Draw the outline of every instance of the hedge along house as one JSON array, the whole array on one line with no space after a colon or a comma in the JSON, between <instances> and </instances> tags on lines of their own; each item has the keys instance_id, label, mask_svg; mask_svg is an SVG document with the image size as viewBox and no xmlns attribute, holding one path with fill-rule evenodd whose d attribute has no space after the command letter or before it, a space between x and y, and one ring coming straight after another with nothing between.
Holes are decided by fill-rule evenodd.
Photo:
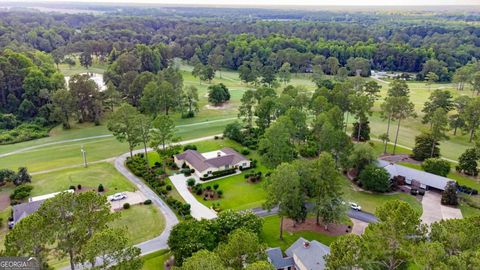
<instances>
[{"instance_id":1,"label":"hedge along house","mask_svg":"<svg viewBox=\"0 0 480 270\"><path fill-rule=\"evenodd\" d=\"M227 170L247 168L251 166L251 161L231 148L226 147L219 150L205 153L200 153L194 150L187 150L180 154L174 156L174 161L179 168L185 167L185 165L194 170L194 174L199 178L204 178L213 176L213 173Z\"/></svg>"},{"instance_id":2,"label":"hedge along house","mask_svg":"<svg viewBox=\"0 0 480 270\"><path fill-rule=\"evenodd\" d=\"M383 160L378 160L378 165L386 169L389 174L391 179L400 177L404 179L406 184L418 187L427 190L432 189L442 191L444 191L446 186L449 182L456 182L449 178L444 177L423 171L407 167L393 163L388 162Z\"/></svg>"}]
</instances>

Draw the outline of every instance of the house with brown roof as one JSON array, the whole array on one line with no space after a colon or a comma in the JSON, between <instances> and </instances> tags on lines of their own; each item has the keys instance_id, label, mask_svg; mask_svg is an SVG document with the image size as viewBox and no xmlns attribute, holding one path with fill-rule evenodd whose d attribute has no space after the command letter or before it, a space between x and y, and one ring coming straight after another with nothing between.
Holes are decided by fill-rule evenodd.
<instances>
[{"instance_id":1,"label":"house with brown roof","mask_svg":"<svg viewBox=\"0 0 480 270\"><path fill-rule=\"evenodd\" d=\"M195 150L187 150L180 154L174 156L174 160L179 168L184 167L184 164L194 170L195 175L200 178L212 175L213 172L226 170L234 168L241 169L250 167L251 161L231 148L226 147L216 151L201 153Z\"/></svg>"}]
</instances>

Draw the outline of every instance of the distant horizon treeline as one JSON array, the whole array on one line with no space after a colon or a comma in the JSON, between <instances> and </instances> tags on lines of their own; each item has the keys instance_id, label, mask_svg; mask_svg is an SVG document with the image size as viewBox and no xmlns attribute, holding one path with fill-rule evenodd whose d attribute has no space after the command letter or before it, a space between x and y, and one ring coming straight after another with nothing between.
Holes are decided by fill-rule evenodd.
<instances>
[{"instance_id":1,"label":"distant horizon treeline","mask_svg":"<svg viewBox=\"0 0 480 270\"><path fill-rule=\"evenodd\" d=\"M312 18L303 13L303 18L296 20L268 20L255 18L245 19L245 11L237 16L226 16L220 13L215 17L204 10L196 16L167 15L160 12L149 15L133 9L131 15L126 11L103 15L30 13L26 12L0 12L0 49L9 48L17 51L35 49L52 54L56 63L62 61L65 56L72 53L85 53L106 58L114 48L118 51L131 50L138 44L153 46L165 43L167 58L179 57L185 60L195 59L205 65L214 57L215 63L224 68L237 70L246 63L260 62L262 66L271 66L276 72L284 62L290 63L292 72L312 72L312 67L321 63L325 73L330 74L335 70L334 66L346 66L351 59L361 59L369 63L369 69L420 73L418 79L423 79L430 70L425 70L426 62L434 63L438 81L450 81L456 69L480 57L480 27L463 22L457 17L443 15L435 16L426 14L416 15L399 15L347 13L342 20L339 12L330 14L331 21L326 21L326 17ZM186 14L192 15L194 10L182 11ZM426 23L418 22L421 17ZM330 57L330 63L325 63Z\"/></svg>"}]
</instances>

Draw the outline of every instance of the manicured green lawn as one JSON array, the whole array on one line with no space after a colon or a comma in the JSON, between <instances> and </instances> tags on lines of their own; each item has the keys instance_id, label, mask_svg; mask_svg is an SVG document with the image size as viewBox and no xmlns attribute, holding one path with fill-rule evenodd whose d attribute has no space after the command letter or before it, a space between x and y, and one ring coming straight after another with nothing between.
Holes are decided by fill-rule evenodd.
<instances>
[{"instance_id":1,"label":"manicured green lawn","mask_svg":"<svg viewBox=\"0 0 480 270\"><path fill-rule=\"evenodd\" d=\"M4 250L5 237L9 231L8 226L8 218L9 218L11 214L12 208L13 207L9 206L7 208L1 211L0 212L0 222L1 220L0 227L0 250Z\"/></svg>"},{"instance_id":2,"label":"manicured green lawn","mask_svg":"<svg viewBox=\"0 0 480 270\"><path fill-rule=\"evenodd\" d=\"M100 183L105 187L107 195L125 191L135 191L135 186L121 175L114 167L112 164L104 162L105 163L92 164L87 168L71 168L42 174L34 175L31 183L34 187L31 195L34 196L42 195L66 190L72 185L76 187L79 183L84 188L97 188Z\"/></svg>"},{"instance_id":3,"label":"manicured green lawn","mask_svg":"<svg viewBox=\"0 0 480 270\"><path fill-rule=\"evenodd\" d=\"M162 250L143 256L144 266L143 264L142 270L163 270L165 261L171 257L172 256L169 250Z\"/></svg>"},{"instance_id":4,"label":"manicured green lawn","mask_svg":"<svg viewBox=\"0 0 480 270\"><path fill-rule=\"evenodd\" d=\"M163 231L165 224L163 217L153 205L139 205L133 206L130 209L121 211L121 217L117 220L114 221L109 225L115 228L125 228L127 231L127 236L132 244L137 244L152 238L158 235ZM55 269L63 269L69 265L68 259L65 257L60 259L51 257L49 259L49 265ZM154 254L159 254L163 251L159 251L143 257L150 261L145 263L146 267L149 265L154 268L142 268L145 269L163 269L156 266L160 265L154 260L157 256Z\"/></svg>"},{"instance_id":5,"label":"manicured green lawn","mask_svg":"<svg viewBox=\"0 0 480 270\"><path fill-rule=\"evenodd\" d=\"M399 200L404 201L410 204L413 208L422 213L422 208L421 204L415 197L405 193L386 194L382 194L370 193L365 191L361 191L349 181L346 177L342 177L343 192L343 196L344 200L353 202L357 203L361 206L363 211L375 213L376 208L380 206L384 203L390 200Z\"/></svg>"},{"instance_id":6,"label":"manicured green lawn","mask_svg":"<svg viewBox=\"0 0 480 270\"><path fill-rule=\"evenodd\" d=\"M379 155L383 155L384 153L384 145L382 142L376 141L370 141L371 145L372 144L376 154ZM401 147L397 145L396 150L396 154L411 154L412 152L411 150ZM387 144L387 153L392 153L393 151L394 146L390 144Z\"/></svg>"},{"instance_id":7,"label":"manicured green lawn","mask_svg":"<svg viewBox=\"0 0 480 270\"><path fill-rule=\"evenodd\" d=\"M126 229L127 235L132 244L137 244L155 237L161 234L165 227L165 220L163 216L155 206L151 205L135 205L128 209L119 211L121 217L110 224L114 228L122 228Z\"/></svg>"},{"instance_id":8,"label":"manicured green lawn","mask_svg":"<svg viewBox=\"0 0 480 270\"><path fill-rule=\"evenodd\" d=\"M476 216L480 216L480 209L475 208L468 205L464 203L461 203L459 207L464 218L469 217Z\"/></svg>"},{"instance_id":9,"label":"manicured green lawn","mask_svg":"<svg viewBox=\"0 0 480 270\"><path fill-rule=\"evenodd\" d=\"M35 172L53 169L66 166L79 165L83 163L83 159L80 151L83 146L87 153L87 158L88 162L98 161L118 156L124 153L128 152L128 145L117 141L114 137L107 137L105 138L95 138L73 142L63 142L27 151L4 157L0 157L0 163L2 168L16 169L21 166L26 166L30 172ZM34 141L21 143L13 145L0 146L0 154L36 145L86 137L109 134L103 125L84 129L76 129L69 131L64 131L58 132L58 135ZM185 140L222 133L225 125L233 121L222 121L209 124L179 127L176 135L180 136L181 140Z\"/></svg>"},{"instance_id":10,"label":"manicured green lawn","mask_svg":"<svg viewBox=\"0 0 480 270\"><path fill-rule=\"evenodd\" d=\"M283 235L283 241L279 239L280 227L280 219L277 215L264 218L263 230L261 234L261 239L270 247L280 247L284 251L300 237L302 237L308 240L316 240L326 245L330 245L337 237L310 231L299 232L291 233L284 230Z\"/></svg>"},{"instance_id":11,"label":"manicured green lawn","mask_svg":"<svg viewBox=\"0 0 480 270\"><path fill-rule=\"evenodd\" d=\"M227 209L242 210L256 207L260 207L265 200L266 194L262 182L253 184L246 181L244 177L246 173L256 172L261 171L264 175L267 170L261 163L260 158L254 150L246 158L258 160L257 168L246 171L241 174L228 177L218 180L213 180L205 182L201 182L203 186L213 186L213 184L219 184L219 190L223 190L223 196L221 199L204 201L202 196L195 196L199 201L209 207L214 203L219 204L221 209ZM220 139L216 140L211 140L194 143L197 147L197 151L204 152L214 151L226 147L230 147L236 149L239 151L243 148L240 144L228 139ZM160 162L160 160L157 153L149 153L149 161L152 166L156 162ZM172 195L177 194L176 190L173 190Z\"/></svg>"},{"instance_id":12,"label":"manicured green lawn","mask_svg":"<svg viewBox=\"0 0 480 270\"><path fill-rule=\"evenodd\" d=\"M107 63L100 63L95 57L93 60L93 65L87 69L80 65L79 60L78 58L75 58L76 62L76 65L70 68L67 64L59 64L59 68L62 73L66 76L71 76L76 74L87 73L94 73L103 74L104 72L107 68Z\"/></svg>"},{"instance_id":13,"label":"manicured green lawn","mask_svg":"<svg viewBox=\"0 0 480 270\"><path fill-rule=\"evenodd\" d=\"M263 183L261 182L253 184L246 181L244 177L245 172L241 174L217 180L203 183L201 184L205 187L209 185L213 187L213 184L219 184L219 190L223 190L223 195L221 199L204 201L202 196L195 195L198 201L209 207L214 203L218 205L219 203L222 210L228 209L241 210L260 207L265 200L266 196L266 193L263 187Z\"/></svg>"}]
</instances>

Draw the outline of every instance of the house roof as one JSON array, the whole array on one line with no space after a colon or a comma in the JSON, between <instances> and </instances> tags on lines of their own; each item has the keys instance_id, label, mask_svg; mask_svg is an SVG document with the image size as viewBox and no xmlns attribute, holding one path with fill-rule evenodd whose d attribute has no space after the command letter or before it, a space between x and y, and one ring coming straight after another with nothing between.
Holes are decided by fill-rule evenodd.
<instances>
[{"instance_id":1,"label":"house roof","mask_svg":"<svg viewBox=\"0 0 480 270\"><path fill-rule=\"evenodd\" d=\"M13 220L16 224L17 223L22 219L35 212L38 210L45 200L38 200L36 201L19 204L13 206Z\"/></svg>"},{"instance_id":2,"label":"house roof","mask_svg":"<svg viewBox=\"0 0 480 270\"><path fill-rule=\"evenodd\" d=\"M74 193L74 189L71 189L63 191L30 198L29 202L18 204L13 206L13 222L17 224L20 220L37 211L44 202L48 199L52 198L61 193L66 192L70 193Z\"/></svg>"},{"instance_id":3,"label":"house roof","mask_svg":"<svg viewBox=\"0 0 480 270\"><path fill-rule=\"evenodd\" d=\"M283 257L282 250L278 247L276 248L270 248L266 250L267 255L270 262L275 268L276 269L280 269L289 267L294 265L294 261L292 257Z\"/></svg>"},{"instance_id":4,"label":"house roof","mask_svg":"<svg viewBox=\"0 0 480 270\"><path fill-rule=\"evenodd\" d=\"M237 164L242 161L248 161L248 159L231 148L225 147L218 151L220 155L212 158L207 158L200 153L194 150L187 150L180 154L176 155L177 160L184 160L191 164L194 169L198 171L204 171L209 168L218 168L227 165L233 165Z\"/></svg>"},{"instance_id":5,"label":"house roof","mask_svg":"<svg viewBox=\"0 0 480 270\"><path fill-rule=\"evenodd\" d=\"M28 202L39 201L40 201L52 198L61 193L66 192L70 193L74 193L74 190L72 189L68 189L68 190L52 193L38 196L29 198Z\"/></svg>"},{"instance_id":6,"label":"house roof","mask_svg":"<svg viewBox=\"0 0 480 270\"><path fill-rule=\"evenodd\" d=\"M385 168L392 178L396 176L402 176L406 178L406 180L415 180L419 182L424 185L435 188L440 190L444 190L448 182L454 181L454 180L423 171L392 163L382 160L378 160L379 166Z\"/></svg>"},{"instance_id":7,"label":"house roof","mask_svg":"<svg viewBox=\"0 0 480 270\"><path fill-rule=\"evenodd\" d=\"M324 256L330 254L330 248L327 246L315 240L310 242L303 238L299 238L285 252L287 256L292 257L299 260L307 269L312 270L318 270L325 269L326 264Z\"/></svg>"},{"instance_id":8,"label":"house roof","mask_svg":"<svg viewBox=\"0 0 480 270\"><path fill-rule=\"evenodd\" d=\"M194 150L187 150L179 155L175 155L178 160L185 160L189 162L194 168L195 170L200 171L204 171L204 170L209 168L208 164L205 163L206 158L204 157L198 152Z\"/></svg>"}]
</instances>

